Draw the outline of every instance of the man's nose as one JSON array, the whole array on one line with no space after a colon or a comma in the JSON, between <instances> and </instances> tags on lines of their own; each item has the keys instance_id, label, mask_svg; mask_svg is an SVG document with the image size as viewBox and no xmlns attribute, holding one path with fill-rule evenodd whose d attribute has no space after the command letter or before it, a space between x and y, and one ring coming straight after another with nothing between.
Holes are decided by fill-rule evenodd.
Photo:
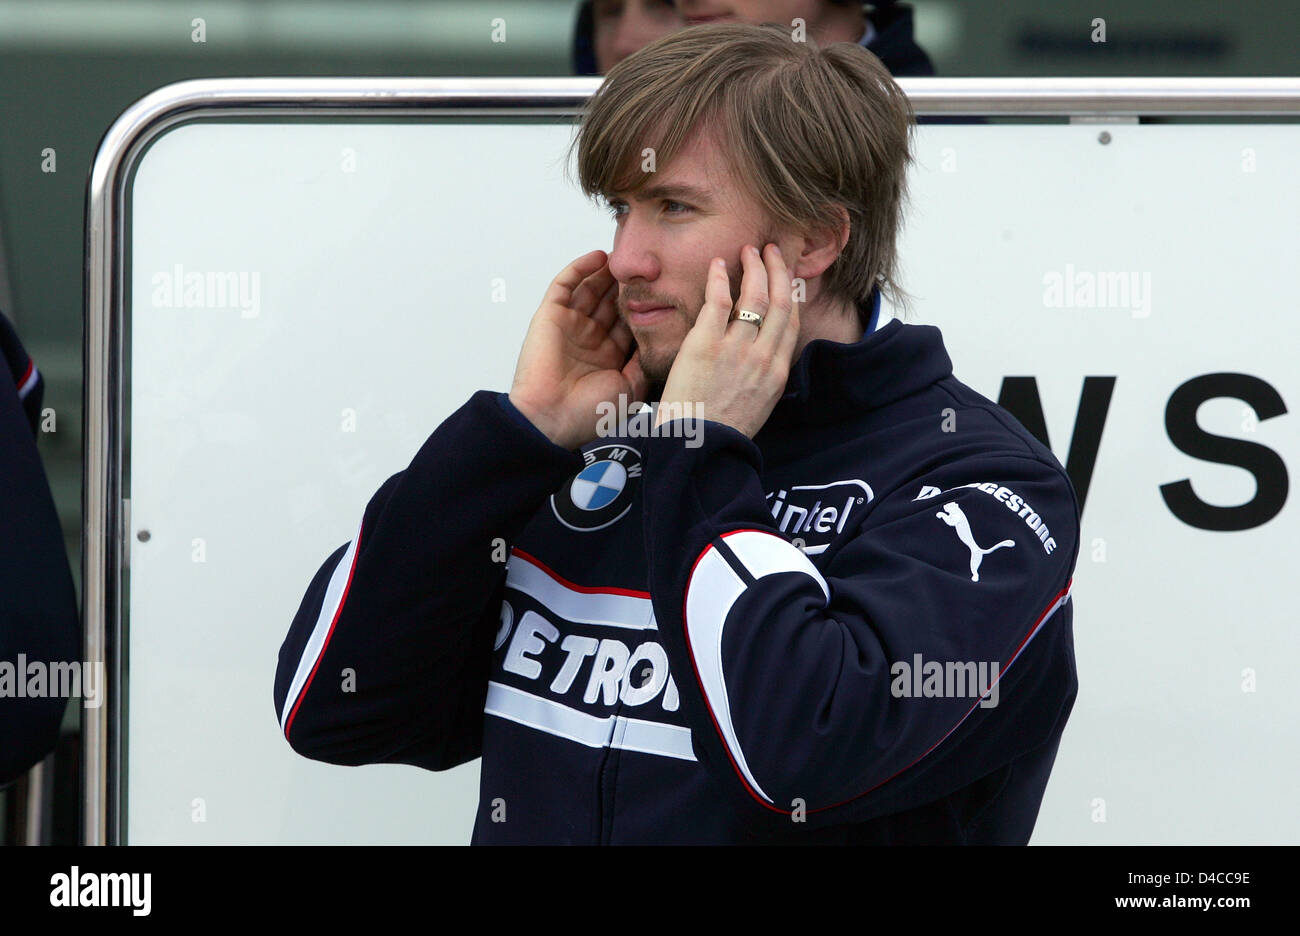
<instances>
[{"instance_id":1,"label":"man's nose","mask_svg":"<svg viewBox=\"0 0 1300 936\"><path fill-rule=\"evenodd\" d=\"M656 249L651 231L635 219L628 217L615 235L613 247L608 256L608 262L611 273L619 283L626 284L634 280L653 282L658 278L660 271Z\"/></svg>"}]
</instances>

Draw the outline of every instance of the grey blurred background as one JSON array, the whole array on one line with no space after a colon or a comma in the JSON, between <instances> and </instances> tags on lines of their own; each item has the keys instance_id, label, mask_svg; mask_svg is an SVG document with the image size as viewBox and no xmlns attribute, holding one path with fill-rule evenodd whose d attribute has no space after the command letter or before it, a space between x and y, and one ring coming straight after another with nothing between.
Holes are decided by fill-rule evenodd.
<instances>
[{"instance_id":1,"label":"grey blurred background","mask_svg":"<svg viewBox=\"0 0 1300 936\"><path fill-rule=\"evenodd\" d=\"M74 578L80 591L83 233L86 181L99 142L112 121L133 102L163 85L188 78L232 76L549 76L571 74L573 32L580 0L369 0L365 3L312 0L55 0L0 0L0 302L47 381L45 405L55 410L57 429L39 440L61 522ZM1294 0L1007 0L914 0L916 37L942 76L1296 76L1300 5ZM55 842L75 844L79 708L68 706L64 740L45 781L56 795L47 803ZM14 841L18 795L0 792L0 840ZM1090 40L1095 18L1106 20L1106 43ZM195 16L204 19L205 42L192 40ZM506 42L493 41L494 20L505 20Z\"/></svg>"}]
</instances>

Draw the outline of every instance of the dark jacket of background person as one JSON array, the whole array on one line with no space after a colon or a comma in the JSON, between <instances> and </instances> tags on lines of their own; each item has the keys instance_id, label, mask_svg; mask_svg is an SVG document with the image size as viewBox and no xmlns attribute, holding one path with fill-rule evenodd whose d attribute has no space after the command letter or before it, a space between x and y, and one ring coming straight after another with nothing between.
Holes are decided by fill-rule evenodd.
<instances>
[{"instance_id":1,"label":"dark jacket of background person","mask_svg":"<svg viewBox=\"0 0 1300 936\"><path fill-rule=\"evenodd\" d=\"M916 41L914 35L914 13L910 5L891 2L873 3L874 9L868 12L868 18L875 31L875 36L865 47L879 58L894 77L927 77L935 75L935 69L928 55Z\"/></svg>"},{"instance_id":2,"label":"dark jacket of background person","mask_svg":"<svg viewBox=\"0 0 1300 936\"><path fill-rule=\"evenodd\" d=\"M43 379L6 317L0 313L0 612L0 664L15 668L7 686L0 682L0 786L17 778L54 748L68 698L48 695L39 698L17 697L16 684L27 677L18 663L41 663L51 673L51 664L76 660L80 648L78 618L74 588L55 508L36 445L44 387Z\"/></svg>"},{"instance_id":3,"label":"dark jacket of background person","mask_svg":"<svg viewBox=\"0 0 1300 936\"><path fill-rule=\"evenodd\" d=\"M867 16L875 32L874 38L866 45L867 49L877 56L894 77L918 77L933 76L935 71L930 59L914 38L914 14L910 5L890 1L872 4ZM574 74L578 76L594 76L599 74L596 64L593 36L594 22L591 0L585 0L579 8L575 24L572 60Z\"/></svg>"}]
</instances>

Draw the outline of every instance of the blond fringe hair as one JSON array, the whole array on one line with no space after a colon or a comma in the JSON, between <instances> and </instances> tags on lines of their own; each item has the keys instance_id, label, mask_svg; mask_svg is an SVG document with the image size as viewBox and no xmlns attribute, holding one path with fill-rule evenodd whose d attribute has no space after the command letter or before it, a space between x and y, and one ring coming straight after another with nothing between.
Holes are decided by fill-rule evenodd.
<instances>
[{"instance_id":1,"label":"blond fringe hair","mask_svg":"<svg viewBox=\"0 0 1300 936\"><path fill-rule=\"evenodd\" d=\"M569 154L576 149L578 181L585 195L596 198L641 190L653 176L641 170L643 148L654 149L656 169L666 167L696 128L707 128L725 155L729 169L762 208L770 225L802 231L841 224L840 208L847 211L851 230L841 253L823 275L823 291L835 298L853 302L864 325L875 286L895 307L906 311L909 298L899 285L896 241L901 228L915 119L910 102L879 59L860 46L842 42L819 47L811 40L798 41L782 26L721 24L690 27L665 36L617 64L590 100Z\"/></svg>"}]
</instances>

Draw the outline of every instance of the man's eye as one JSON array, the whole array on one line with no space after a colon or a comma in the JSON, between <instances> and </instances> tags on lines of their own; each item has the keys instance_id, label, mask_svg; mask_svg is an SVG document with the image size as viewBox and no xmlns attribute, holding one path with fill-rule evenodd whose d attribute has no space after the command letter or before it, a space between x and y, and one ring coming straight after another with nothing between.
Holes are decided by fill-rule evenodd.
<instances>
[{"instance_id":1,"label":"man's eye","mask_svg":"<svg viewBox=\"0 0 1300 936\"><path fill-rule=\"evenodd\" d=\"M616 219L623 217L626 213L628 207L625 201L610 199L605 202L605 209ZM679 215L688 213L694 209L690 206L684 203L668 200L663 200L664 210L671 215Z\"/></svg>"}]
</instances>

